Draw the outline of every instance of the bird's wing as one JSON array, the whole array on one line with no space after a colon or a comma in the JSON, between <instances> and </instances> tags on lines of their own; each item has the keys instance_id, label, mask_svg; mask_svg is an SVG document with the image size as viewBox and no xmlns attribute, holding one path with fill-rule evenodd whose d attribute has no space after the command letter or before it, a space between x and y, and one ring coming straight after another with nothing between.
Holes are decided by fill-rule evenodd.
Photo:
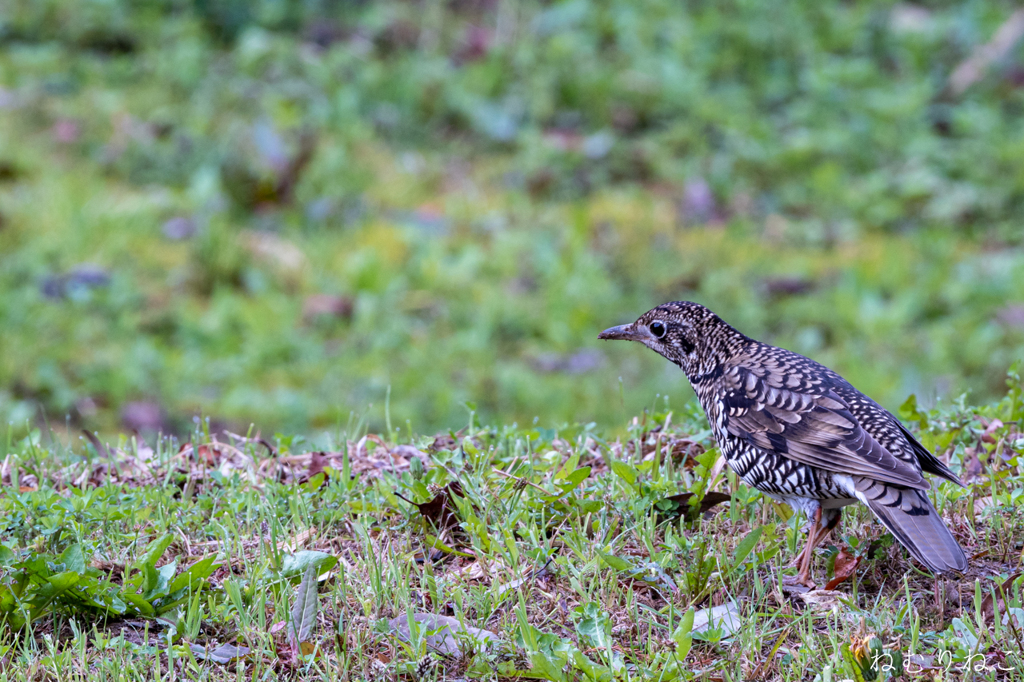
<instances>
[{"instance_id":1,"label":"bird's wing","mask_svg":"<svg viewBox=\"0 0 1024 682\"><path fill-rule=\"evenodd\" d=\"M760 448L824 470L919 489L928 489L929 484L923 477L919 466L894 455L865 430L851 411L848 403L833 390L833 380L817 371L802 371L797 363L740 357L724 368L718 379L718 394L723 401L722 415L728 432Z\"/></svg>"}]
</instances>

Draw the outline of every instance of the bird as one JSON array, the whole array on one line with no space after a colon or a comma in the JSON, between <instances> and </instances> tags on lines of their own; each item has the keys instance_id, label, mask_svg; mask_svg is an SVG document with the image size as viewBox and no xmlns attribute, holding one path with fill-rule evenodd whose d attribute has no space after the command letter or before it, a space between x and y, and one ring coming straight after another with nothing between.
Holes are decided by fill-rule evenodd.
<instances>
[{"instance_id":1,"label":"bird","mask_svg":"<svg viewBox=\"0 0 1024 682\"><path fill-rule=\"evenodd\" d=\"M809 523L807 543L792 564L799 569L795 581L813 589L811 566L814 550L839 524L844 506L863 502L918 562L937 574L965 571L968 558L926 495L930 485L923 475L927 472L962 486L961 479L924 447L897 418L832 370L803 355L747 337L703 305L685 300L662 304L641 315L635 322L605 329L598 339L637 341L683 369L705 413L720 451L730 467L745 484L805 515Z\"/></svg>"}]
</instances>

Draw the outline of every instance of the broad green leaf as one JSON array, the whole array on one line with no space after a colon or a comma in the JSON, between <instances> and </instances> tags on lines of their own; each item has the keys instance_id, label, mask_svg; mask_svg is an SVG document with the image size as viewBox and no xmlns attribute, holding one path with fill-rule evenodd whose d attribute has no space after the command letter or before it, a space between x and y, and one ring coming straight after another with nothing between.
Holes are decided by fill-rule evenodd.
<instances>
[{"instance_id":1,"label":"broad green leaf","mask_svg":"<svg viewBox=\"0 0 1024 682\"><path fill-rule=\"evenodd\" d=\"M176 572L176 560L172 560L171 562L155 570L156 575L155 582L150 590L144 593L144 598L151 600L169 595L168 587Z\"/></svg>"},{"instance_id":2,"label":"broad green leaf","mask_svg":"<svg viewBox=\"0 0 1024 682\"><path fill-rule=\"evenodd\" d=\"M318 607L318 599L317 590L318 586L316 564L309 564L299 585L294 603L290 611L291 620L290 624L293 629L298 643L309 641L316 623Z\"/></svg>"},{"instance_id":3,"label":"broad green leaf","mask_svg":"<svg viewBox=\"0 0 1024 682\"><path fill-rule=\"evenodd\" d=\"M53 557L49 555L34 555L18 564L15 564L14 568L20 569L26 577L46 580L52 573L47 561Z\"/></svg>"},{"instance_id":4,"label":"broad green leaf","mask_svg":"<svg viewBox=\"0 0 1024 682\"><path fill-rule=\"evenodd\" d=\"M301 486L306 492L315 493L322 486L326 476L324 472L319 472L313 476Z\"/></svg>"},{"instance_id":5,"label":"broad green leaf","mask_svg":"<svg viewBox=\"0 0 1024 682\"><path fill-rule=\"evenodd\" d=\"M608 566L620 572L633 570L634 566L627 560L612 554L603 552L600 550L595 550L596 552Z\"/></svg>"},{"instance_id":6,"label":"broad green leaf","mask_svg":"<svg viewBox=\"0 0 1024 682\"><path fill-rule=\"evenodd\" d=\"M79 582L82 577L78 573L67 571L53 576L36 590L30 599L31 609L31 620L34 621L46 614L51 603Z\"/></svg>"},{"instance_id":7,"label":"broad green leaf","mask_svg":"<svg viewBox=\"0 0 1024 682\"><path fill-rule=\"evenodd\" d=\"M593 662L588 657L578 650L573 650L573 663L574 667L581 671L590 679L600 682L610 682L612 678L611 670L607 667Z\"/></svg>"},{"instance_id":8,"label":"broad green leaf","mask_svg":"<svg viewBox=\"0 0 1024 682\"><path fill-rule=\"evenodd\" d=\"M898 411L899 416L905 421L912 422L917 422L920 428L926 428L928 421L928 415L919 409L916 395L911 393L901 406Z\"/></svg>"},{"instance_id":9,"label":"broad green leaf","mask_svg":"<svg viewBox=\"0 0 1024 682\"><path fill-rule=\"evenodd\" d=\"M605 503L601 500L585 499L581 498L572 500L571 504L575 507L580 515L593 514L599 512L605 507Z\"/></svg>"},{"instance_id":10,"label":"broad green leaf","mask_svg":"<svg viewBox=\"0 0 1024 682\"><path fill-rule=\"evenodd\" d=\"M676 656L681 660L685 658L689 651L692 645L692 630L695 614L695 610L691 607L682 618L679 625L673 633L672 638L676 645Z\"/></svg>"},{"instance_id":11,"label":"broad green leaf","mask_svg":"<svg viewBox=\"0 0 1024 682\"><path fill-rule=\"evenodd\" d=\"M60 563L63 563L65 570L81 574L85 572L86 567L85 562L84 553L81 545L76 543L66 548L60 557Z\"/></svg>"},{"instance_id":12,"label":"broad green leaf","mask_svg":"<svg viewBox=\"0 0 1024 682\"><path fill-rule=\"evenodd\" d=\"M303 575L309 566L315 566L318 574L331 569L338 563L338 559L330 554L313 550L303 550L292 554L285 555L282 562L281 574L285 577L292 577Z\"/></svg>"},{"instance_id":13,"label":"broad green leaf","mask_svg":"<svg viewBox=\"0 0 1024 682\"><path fill-rule=\"evenodd\" d=\"M574 490L590 477L591 467L584 467L576 470L566 477L564 481L558 484L561 493L556 497L563 497Z\"/></svg>"},{"instance_id":14,"label":"broad green leaf","mask_svg":"<svg viewBox=\"0 0 1024 682\"><path fill-rule=\"evenodd\" d=\"M120 595L122 599L129 604L141 615L151 617L156 615L156 611L149 601L148 601L140 595L129 591L125 591Z\"/></svg>"},{"instance_id":15,"label":"broad green leaf","mask_svg":"<svg viewBox=\"0 0 1024 682\"><path fill-rule=\"evenodd\" d=\"M548 680L552 682L565 682L567 679L564 669L564 663L558 660L553 659L543 652L537 651L528 651L530 666L528 673L529 678Z\"/></svg>"},{"instance_id":16,"label":"broad green leaf","mask_svg":"<svg viewBox=\"0 0 1024 682\"><path fill-rule=\"evenodd\" d=\"M635 468L628 464L619 460L613 460L611 464L612 471L631 486L635 485L638 476L638 472Z\"/></svg>"},{"instance_id":17,"label":"broad green leaf","mask_svg":"<svg viewBox=\"0 0 1024 682\"><path fill-rule=\"evenodd\" d=\"M566 480L572 474L579 470L577 468L580 458L580 454L579 450L574 449L563 465L554 477L554 481Z\"/></svg>"},{"instance_id":18,"label":"broad green leaf","mask_svg":"<svg viewBox=\"0 0 1024 682\"><path fill-rule=\"evenodd\" d=\"M178 575L169 585L167 591L167 595L174 595L178 592L190 587L197 587L219 567L219 564L214 564L215 556L211 555L197 561L185 571Z\"/></svg>"},{"instance_id":19,"label":"broad green leaf","mask_svg":"<svg viewBox=\"0 0 1024 682\"><path fill-rule=\"evenodd\" d=\"M531 666L528 677L549 680L556 682L566 682L567 678L565 668L576 649L571 643L551 633L542 633L532 626L525 623L525 614L521 612L517 614L520 620L520 636L527 653ZM524 602L520 599L520 609Z\"/></svg>"},{"instance_id":20,"label":"broad green leaf","mask_svg":"<svg viewBox=\"0 0 1024 682\"><path fill-rule=\"evenodd\" d=\"M0 587L0 627L0 631L7 629L14 632L21 630L27 622L25 614L18 602L10 591L4 592L2 587Z\"/></svg>"},{"instance_id":21,"label":"broad green leaf","mask_svg":"<svg viewBox=\"0 0 1024 682\"><path fill-rule=\"evenodd\" d=\"M166 533L151 542L141 556L139 556L132 566L141 569L147 565L155 565L160 558L173 541L175 537L173 533Z\"/></svg>"},{"instance_id":22,"label":"broad green leaf","mask_svg":"<svg viewBox=\"0 0 1024 682\"><path fill-rule=\"evenodd\" d=\"M612 645L610 637L611 623L608 613L595 602L588 602L582 609L582 617L577 625L577 632L589 640L595 647L610 650Z\"/></svg>"},{"instance_id":23,"label":"broad green leaf","mask_svg":"<svg viewBox=\"0 0 1024 682\"><path fill-rule=\"evenodd\" d=\"M734 550L732 568L734 569L740 565L753 550L762 536L763 528L759 526L747 534L740 542Z\"/></svg>"},{"instance_id":24,"label":"broad green leaf","mask_svg":"<svg viewBox=\"0 0 1024 682\"><path fill-rule=\"evenodd\" d=\"M147 594L153 591L157 585L159 580L159 575L154 564L150 563L146 563L141 566L141 571L143 578L141 588L144 594Z\"/></svg>"}]
</instances>

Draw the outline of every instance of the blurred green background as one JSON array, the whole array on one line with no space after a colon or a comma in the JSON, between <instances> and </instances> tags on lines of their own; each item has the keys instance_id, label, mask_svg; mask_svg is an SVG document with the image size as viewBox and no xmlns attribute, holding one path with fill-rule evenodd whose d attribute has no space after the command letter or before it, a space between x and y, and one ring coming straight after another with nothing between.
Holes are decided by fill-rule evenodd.
<instances>
[{"instance_id":1,"label":"blurred green background","mask_svg":"<svg viewBox=\"0 0 1024 682\"><path fill-rule=\"evenodd\" d=\"M969 391L978 401L1001 393L1006 368L1024 352L1024 47L1011 40L979 67L968 60L1001 29L1012 34L1014 2L945 2L694 0L443 1L188 0L7 0L0 9L0 418L17 432L31 426L187 432L200 412L228 429L312 431L347 424L351 413L382 429L387 401L393 424L422 433L465 425L470 402L482 419L552 427L579 420L615 427L668 394L679 409L693 398L682 373L640 346L597 343L596 333L670 299L700 300L747 334L796 350L830 365L890 409L914 391L925 404Z\"/></svg>"}]
</instances>

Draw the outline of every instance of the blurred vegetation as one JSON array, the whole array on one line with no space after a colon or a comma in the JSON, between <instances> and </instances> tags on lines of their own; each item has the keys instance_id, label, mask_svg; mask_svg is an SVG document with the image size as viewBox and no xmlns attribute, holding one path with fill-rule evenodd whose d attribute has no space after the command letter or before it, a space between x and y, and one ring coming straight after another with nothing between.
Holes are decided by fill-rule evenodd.
<instances>
[{"instance_id":1,"label":"blurred vegetation","mask_svg":"<svg viewBox=\"0 0 1024 682\"><path fill-rule=\"evenodd\" d=\"M617 424L666 393L679 405L691 395L682 374L642 348L598 345L596 333L669 299L698 299L748 334L812 355L893 409L912 391L928 400L973 391L978 400L1001 394L1006 369L1024 350L1024 49L1006 50L962 92L949 89L948 76L995 33L1015 8L1013 2L794 2L425 0L421 3L294 0L7 0L0 13L0 417L14 424L187 432L198 410L229 427L295 430L332 427L354 414L380 429L386 418L422 433L467 423L467 402L486 419L552 426L572 420Z\"/></svg>"}]
</instances>

